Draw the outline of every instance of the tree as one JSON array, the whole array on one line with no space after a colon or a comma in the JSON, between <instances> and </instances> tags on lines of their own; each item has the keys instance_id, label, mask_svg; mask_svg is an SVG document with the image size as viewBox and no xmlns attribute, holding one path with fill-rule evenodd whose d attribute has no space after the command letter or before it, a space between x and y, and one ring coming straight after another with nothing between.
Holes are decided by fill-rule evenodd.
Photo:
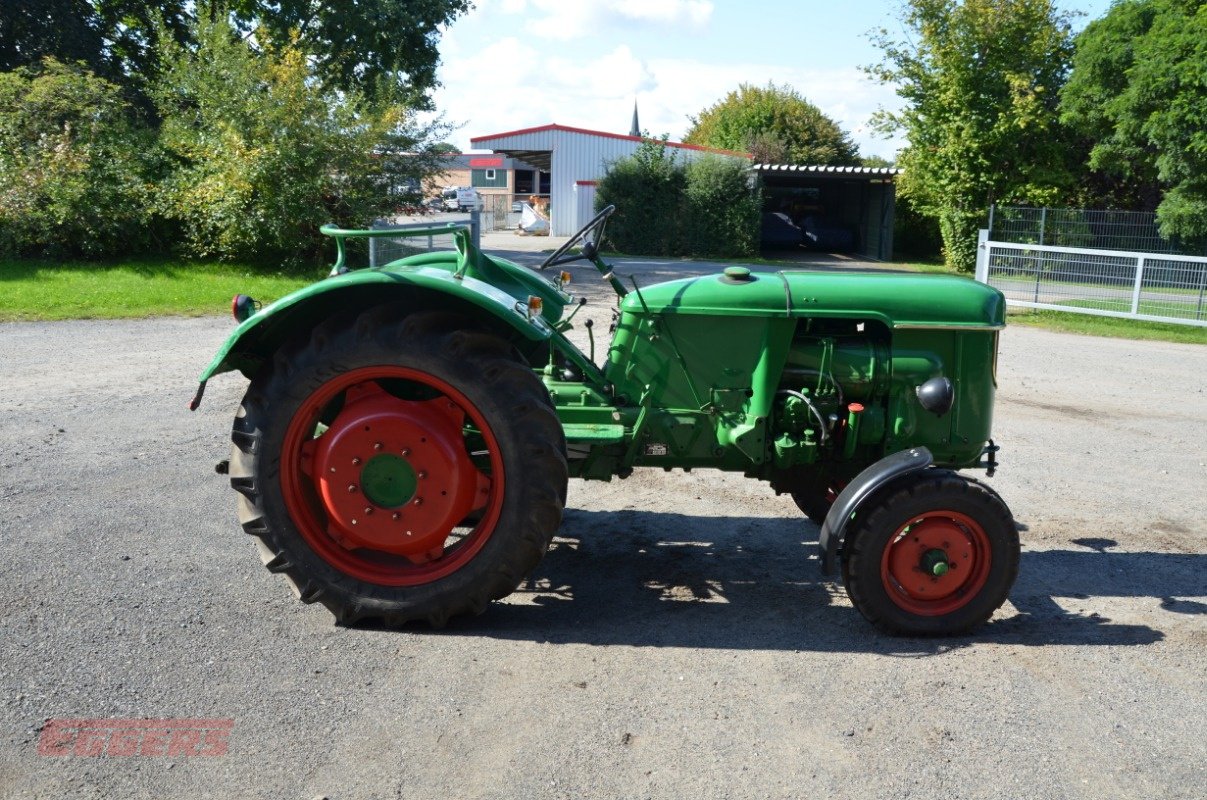
<instances>
[{"instance_id":1,"label":"tree","mask_svg":"<svg viewBox=\"0 0 1207 800\"><path fill-rule=\"evenodd\" d=\"M132 115L120 87L77 66L63 64L49 58L41 65L0 73L0 250L19 255L56 257L101 257L130 253L148 245L154 224L149 220L151 186L159 164L153 134Z\"/></svg>"},{"instance_id":2,"label":"tree","mask_svg":"<svg viewBox=\"0 0 1207 800\"><path fill-rule=\"evenodd\" d=\"M95 70L99 66L103 42L95 24L95 11L86 0L45 0L35 3L24 0L0 0L0 71L8 72L21 67L37 67L47 55L66 63L86 62Z\"/></svg>"},{"instance_id":3,"label":"tree","mask_svg":"<svg viewBox=\"0 0 1207 800\"><path fill-rule=\"evenodd\" d=\"M876 155L869 155L867 156L861 156L859 160L860 164L865 167L876 168L891 168L895 166L895 162L887 158Z\"/></svg>"},{"instance_id":4,"label":"tree","mask_svg":"<svg viewBox=\"0 0 1207 800\"><path fill-rule=\"evenodd\" d=\"M193 3L178 0L0 0L0 70L10 70L24 66L37 67L47 56L68 64L83 63L88 70L105 79L134 89L137 96L155 69L160 36L165 34L179 42L186 42Z\"/></svg>"},{"instance_id":5,"label":"tree","mask_svg":"<svg viewBox=\"0 0 1207 800\"><path fill-rule=\"evenodd\" d=\"M38 63L48 55L65 62L83 61L93 72L141 93L154 78L164 40L185 46L197 45L190 37L195 15L214 21L226 16L249 44L277 49L294 46L313 60L316 77L329 88L357 91L372 100L429 107L428 91L436 85L437 47L441 30L471 6L469 0L358 0L353 4L322 3L311 0L231 0L224 2L181 0L0 0L0 71Z\"/></svg>"},{"instance_id":6,"label":"tree","mask_svg":"<svg viewBox=\"0 0 1207 800\"><path fill-rule=\"evenodd\" d=\"M158 195L161 213L182 227L184 245L192 255L233 259L278 259L295 263L315 257L326 246L317 229L327 221L357 228L393 210L400 187L419 186L421 178L435 169L441 156L431 152L430 144L447 129L417 126L405 106L366 102L355 90L338 92L315 80L312 61L297 47L253 49L237 35L226 18L201 18L192 34L196 47L168 46L153 97L162 120L159 139L177 163Z\"/></svg>"},{"instance_id":7,"label":"tree","mask_svg":"<svg viewBox=\"0 0 1207 800\"><path fill-rule=\"evenodd\" d=\"M1091 143L1087 166L1114 180L1103 193L1107 200L1140 207L1155 205L1163 235L1193 240L1207 237L1207 77L1207 5L1191 0L1125 0L1112 6L1104 17L1091 23L1077 38L1072 73L1062 95L1062 119Z\"/></svg>"},{"instance_id":8,"label":"tree","mask_svg":"<svg viewBox=\"0 0 1207 800\"><path fill-rule=\"evenodd\" d=\"M438 44L441 29L470 8L471 0L358 0L353 5L309 0L232 0L231 7L238 30L279 47L290 43L315 59L315 71L328 87L358 91L369 99L399 101L415 107L430 107L428 91L436 85L436 68L439 62Z\"/></svg>"},{"instance_id":9,"label":"tree","mask_svg":"<svg viewBox=\"0 0 1207 800\"><path fill-rule=\"evenodd\" d=\"M805 164L846 165L858 163L857 147L835 122L791 87L769 83L766 88L743 84L720 101L691 119L691 127L685 138L688 143L729 150L749 152L756 161L777 162L789 161Z\"/></svg>"},{"instance_id":10,"label":"tree","mask_svg":"<svg viewBox=\"0 0 1207 800\"><path fill-rule=\"evenodd\" d=\"M885 132L905 131L909 144L899 158L901 192L917 211L939 220L947 265L969 271L975 263L976 232L990 204L1001 202L1044 204L1057 199L1069 182L1067 138L1059 124L1057 103L1072 51L1069 19L1048 0L907 0L902 17L908 39L896 40L883 28L872 36L883 51L883 61L868 71L880 81L894 85L905 106L899 113L879 112L876 123Z\"/></svg>"}]
</instances>

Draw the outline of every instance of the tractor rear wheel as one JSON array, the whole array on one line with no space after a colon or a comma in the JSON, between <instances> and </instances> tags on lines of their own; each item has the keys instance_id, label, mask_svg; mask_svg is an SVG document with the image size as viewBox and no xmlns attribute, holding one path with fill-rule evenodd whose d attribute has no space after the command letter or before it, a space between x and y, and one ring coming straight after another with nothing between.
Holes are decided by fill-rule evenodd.
<instances>
[{"instance_id":1,"label":"tractor rear wheel","mask_svg":"<svg viewBox=\"0 0 1207 800\"><path fill-rule=\"evenodd\" d=\"M1004 603L1017 575L1019 563L1019 539L1012 515L998 495L980 483L946 470L928 470L897 482L860 508L850 527L843 548L843 576L848 595L861 614L881 630L892 635L952 635L964 633L987 620Z\"/></svg>"},{"instance_id":2,"label":"tractor rear wheel","mask_svg":"<svg viewBox=\"0 0 1207 800\"><path fill-rule=\"evenodd\" d=\"M420 618L439 628L453 615L482 612L489 602L509 594L540 560L560 523L568 483L564 436L543 384L503 339L465 327L463 320L430 312L402 318L385 307L319 325L310 336L287 345L250 385L234 424L230 477L239 495L239 517L245 531L257 537L266 568L287 578L303 602L322 602L342 624L371 618L392 626Z\"/></svg>"},{"instance_id":3,"label":"tractor rear wheel","mask_svg":"<svg viewBox=\"0 0 1207 800\"><path fill-rule=\"evenodd\" d=\"M837 495L833 489L810 484L799 486L791 490L790 494L797 507L813 522L820 527L824 522Z\"/></svg>"}]
</instances>

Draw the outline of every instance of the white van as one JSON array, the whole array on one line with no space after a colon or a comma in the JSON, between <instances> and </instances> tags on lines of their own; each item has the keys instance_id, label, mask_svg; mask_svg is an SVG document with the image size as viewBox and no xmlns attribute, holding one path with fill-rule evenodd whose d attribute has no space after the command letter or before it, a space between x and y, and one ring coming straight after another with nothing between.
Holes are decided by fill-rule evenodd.
<instances>
[{"instance_id":1,"label":"white van","mask_svg":"<svg viewBox=\"0 0 1207 800\"><path fill-rule=\"evenodd\" d=\"M481 200L478 191L471 187L448 187L442 191L442 198L445 210L466 212L481 208Z\"/></svg>"}]
</instances>

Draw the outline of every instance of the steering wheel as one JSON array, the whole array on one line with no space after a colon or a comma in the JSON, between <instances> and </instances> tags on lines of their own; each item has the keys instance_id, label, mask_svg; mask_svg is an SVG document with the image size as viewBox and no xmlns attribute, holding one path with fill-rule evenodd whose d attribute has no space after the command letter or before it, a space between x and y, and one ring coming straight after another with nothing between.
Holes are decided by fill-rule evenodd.
<instances>
[{"instance_id":1,"label":"steering wheel","mask_svg":"<svg viewBox=\"0 0 1207 800\"><path fill-rule=\"evenodd\" d=\"M593 217L584 227L574 234L560 247L543 262L539 265L539 269L544 270L554 266L582 259L593 260L601 243L608 219L615 211L615 205L608 205ZM580 252L575 254L568 252L573 248L581 243Z\"/></svg>"}]
</instances>

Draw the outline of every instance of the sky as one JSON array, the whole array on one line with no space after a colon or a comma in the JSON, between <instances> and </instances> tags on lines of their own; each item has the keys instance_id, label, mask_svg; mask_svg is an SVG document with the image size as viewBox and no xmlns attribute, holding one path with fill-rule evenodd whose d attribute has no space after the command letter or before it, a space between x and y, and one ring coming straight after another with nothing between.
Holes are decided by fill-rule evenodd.
<instances>
[{"instance_id":1,"label":"sky","mask_svg":"<svg viewBox=\"0 0 1207 800\"><path fill-rule=\"evenodd\" d=\"M892 158L905 141L884 138L869 126L870 117L879 107L898 108L895 91L868 78L860 67L877 62L879 54L867 33L882 26L901 36L896 0L757 0L475 0L475 8L448 27L441 39L440 87L433 94L437 109L459 129L449 139L466 152L470 138L551 123L628 134L635 101L643 130L679 142L690 126L690 118L744 83L766 85L769 81L793 87L850 133L863 154ZM1075 28L1105 13L1111 0L1062 0L1061 9L1080 13Z\"/></svg>"}]
</instances>

